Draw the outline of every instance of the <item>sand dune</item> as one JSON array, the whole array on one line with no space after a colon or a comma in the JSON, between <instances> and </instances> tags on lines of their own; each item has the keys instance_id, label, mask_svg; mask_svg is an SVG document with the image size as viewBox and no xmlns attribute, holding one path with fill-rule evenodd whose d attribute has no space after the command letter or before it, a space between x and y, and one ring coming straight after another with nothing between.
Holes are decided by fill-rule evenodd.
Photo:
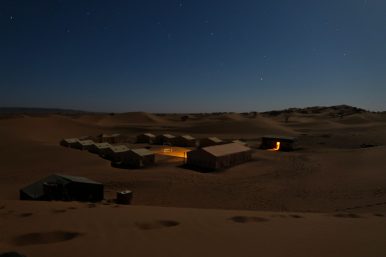
<instances>
[{"instance_id":1,"label":"sand dune","mask_svg":"<svg viewBox=\"0 0 386 257\"><path fill-rule=\"evenodd\" d=\"M386 178L386 116L382 114L357 112L341 117L329 116L330 108L317 113L295 113L286 123L281 114L274 116L263 114L252 118L236 114L196 115L194 119L182 121L178 115L156 115L143 113L107 114L83 114L76 116L49 115L8 117L0 120L0 229L7 233L0 233L0 250L19 250L30 256L67 256L64 248L73 250L73 256L84 255L85 246L94 256L121 255L125 253L137 256L155 255L180 256L183 249L193 249L181 255L190 256L222 255L227 256L284 256L335 256L385 256L384 240L385 235L386 193L384 182ZM254 149L252 161L220 172L202 173L182 168L182 160L176 157L158 156L158 165L142 170L130 170L113 168L108 161L90 153L58 146L61 138L119 132L134 140L136 134L148 131L155 133L191 134L197 137L218 136L228 139L245 138ZM34 203L18 201L18 189L52 173L61 173L87 177L104 183L106 199L113 199L117 191L129 189L134 191L133 204L138 207L118 207L108 202L95 205L80 203ZM259 138L265 134L293 135L298 138L300 150L292 152L275 152L259 150ZM199 208L207 210L177 209L169 207ZM164 206L169 208L141 207L141 205ZM240 247L246 250L240 255ZM135 147L134 141L128 144Z\"/></svg>"},{"instance_id":2,"label":"sand dune","mask_svg":"<svg viewBox=\"0 0 386 257\"><path fill-rule=\"evenodd\" d=\"M40 141L43 143L53 143L57 144L60 139L64 137L78 137L98 133L99 129L93 124L81 124L66 116L52 115L47 115L42 117L33 117L27 116L4 120L0 120L0 132L5 140L11 140L9 141L20 140Z\"/></svg>"},{"instance_id":3,"label":"sand dune","mask_svg":"<svg viewBox=\"0 0 386 257\"><path fill-rule=\"evenodd\" d=\"M98 115L87 115L79 117L78 120L79 122L87 124L92 124L103 127L111 127L122 126L131 124L135 123L142 124L149 124L166 122L166 120L161 117L157 116L153 114L142 112L131 112L129 113L110 114Z\"/></svg>"},{"instance_id":4,"label":"sand dune","mask_svg":"<svg viewBox=\"0 0 386 257\"><path fill-rule=\"evenodd\" d=\"M290 128L283 126L279 123L273 120L268 119L263 117L259 117L252 119L245 119L240 117L240 119L227 119L220 121L213 121L203 120L199 123L195 123L190 125L185 128L181 128L181 130L187 132L195 134L205 134L224 135L222 134L240 135L243 137L254 135L255 136L261 136L265 134L278 134L293 135L297 133Z\"/></svg>"},{"instance_id":5,"label":"sand dune","mask_svg":"<svg viewBox=\"0 0 386 257\"><path fill-rule=\"evenodd\" d=\"M13 201L1 201L0 205L5 207L0 211L1 219L7 221L1 225L0 249L6 251L17 251L32 257L36 256L45 257L51 256L64 257L70 255L75 257L87 255L100 256L256 256L337 257L345 256L356 257L386 255L384 244L386 217L371 213L356 214L332 213L321 214L303 213L287 213L209 210L148 207L118 207L113 204L98 204L90 208L88 204L70 203L26 203L22 205ZM32 215L22 218L19 213L32 213ZM53 210L62 210L62 212L53 212Z\"/></svg>"}]
</instances>

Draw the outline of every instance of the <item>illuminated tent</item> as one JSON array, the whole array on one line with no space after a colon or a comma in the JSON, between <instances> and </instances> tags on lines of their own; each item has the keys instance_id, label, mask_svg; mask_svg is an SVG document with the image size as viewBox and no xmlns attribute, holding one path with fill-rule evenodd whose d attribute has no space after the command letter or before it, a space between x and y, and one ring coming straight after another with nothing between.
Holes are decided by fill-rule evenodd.
<instances>
[{"instance_id":1,"label":"illuminated tent","mask_svg":"<svg viewBox=\"0 0 386 257\"><path fill-rule=\"evenodd\" d=\"M141 168L146 166L150 166L155 164L155 154L151 151L147 149L143 148L139 149L132 149L127 152L122 158L121 161L121 165L123 166L127 166L133 168Z\"/></svg>"},{"instance_id":2,"label":"illuminated tent","mask_svg":"<svg viewBox=\"0 0 386 257\"><path fill-rule=\"evenodd\" d=\"M211 170L222 169L226 168L246 162L251 160L251 149L247 147L237 143L228 143L230 144L225 144L200 148L189 152L187 152L187 166L197 167L206 170Z\"/></svg>"},{"instance_id":3,"label":"illuminated tent","mask_svg":"<svg viewBox=\"0 0 386 257\"><path fill-rule=\"evenodd\" d=\"M205 138L201 139L199 143L200 147L212 146L217 145L223 144L226 143L222 140L216 137L207 137L209 138Z\"/></svg>"},{"instance_id":4,"label":"illuminated tent","mask_svg":"<svg viewBox=\"0 0 386 257\"><path fill-rule=\"evenodd\" d=\"M189 135L180 135L182 136L177 136L173 141L175 146L188 147L195 147L196 145L196 139L193 137Z\"/></svg>"},{"instance_id":5,"label":"illuminated tent","mask_svg":"<svg viewBox=\"0 0 386 257\"><path fill-rule=\"evenodd\" d=\"M45 178L25 187L20 190L20 200L50 200L73 201L99 201L103 200L103 184L83 177L79 177L56 174Z\"/></svg>"},{"instance_id":6,"label":"illuminated tent","mask_svg":"<svg viewBox=\"0 0 386 257\"><path fill-rule=\"evenodd\" d=\"M291 137L281 136L272 135L268 135L263 137L262 136L262 140L260 148L262 149L271 150L290 151L294 150L294 148L295 138Z\"/></svg>"},{"instance_id":7,"label":"illuminated tent","mask_svg":"<svg viewBox=\"0 0 386 257\"><path fill-rule=\"evenodd\" d=\"M140 143L145 143L152 144L155 140L156 136L150 133L144 133L142 134L141 134L137 136L137 141L135 142Z\"/></svg>"}]
</instances>

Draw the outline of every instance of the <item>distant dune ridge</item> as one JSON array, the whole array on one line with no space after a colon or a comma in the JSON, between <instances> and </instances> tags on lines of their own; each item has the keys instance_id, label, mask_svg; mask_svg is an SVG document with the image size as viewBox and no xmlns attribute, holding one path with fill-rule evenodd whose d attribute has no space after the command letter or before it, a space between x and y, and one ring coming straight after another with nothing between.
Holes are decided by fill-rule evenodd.
<instances>
[{"instance_id":1,"label":"distant dune ridge","mask_svg":"<svg viewBox=\"0 0 386 257\"><path fill-rule=\"evenodd\" d=\"M0 253L18 250L25 256L83 256L87 253L97 257L111 255L155 256L162 252L161 256L201 256L311 256L357 257L366 256L386 256L384 242L386 227L386 172L386 113L377 113L347 106L315 107L268 112L168 114L153 114L142 112L116 113L101 113L44 111L22 110L0 113L0 131L0 228ZM200 173L183 167L181 158L169 156L156 156L157 165L142 170L113 168L108 161L86 151L80 151L59 146L60 139L107 134L119 133L127 139L126 146L131 149L146 146L135 144L136 136L143 133L183 135L189 134L195 138L218 137L226 141L241 139L253 149L251 161L214 173ZM50 202L19 202L19 189L53 173L85 177L104 183L106 199L113 200L117 191L132 190L134 195L131 208L125 207L106 200L98 204ZM268 134L296 137L299 150L291 152L266 151L259 149L261 137Z\"/></svg>"}]
</instances>

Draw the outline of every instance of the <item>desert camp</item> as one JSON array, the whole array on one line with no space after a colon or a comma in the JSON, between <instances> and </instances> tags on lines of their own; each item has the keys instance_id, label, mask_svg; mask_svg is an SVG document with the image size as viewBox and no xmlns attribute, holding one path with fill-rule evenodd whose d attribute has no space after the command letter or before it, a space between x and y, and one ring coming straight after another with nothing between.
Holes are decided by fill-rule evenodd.
<instances>
[{"instance_id":1,"label":"desert camp","mask_svg":"<svg viewBox=\"0 0 386 257\"><path fill-rule=\"evenodd\" d=\"M386 0L289 1L285 0L230 1L212 0L81 1L73 0L1 0L0 9L0 257L296 257L386 257Z\"/></svg>"},{"instance_id":2,"label":"desert camp","mask_svg":"<svg viewBox=\"0 0 386 257\"><path fill-rule=\"evenodd\" d=\"M383 135L382 114L367 113L364 117L369 120L364 123L372 128L371 133L358 128L358 124L350 125L358 114L349 114L343 119L330 118L329 124L334 123L334 128L349 126L353 134L338 130L327 133L321 125L313 127L303 121L313 119L312 124L327 120L331 113L342 112L348 107L334 107L320 111L320 117L314 118L317 109L298 111L300 132L283 129L297 122L293 116L290 125L281 122L280 114L261 114L252 120L246 115L232 115L232 121L228 122L227 129L241 129L244 133L226 132L218 124L219 114L202 116L192 121L184 121L183 125L172 115L159 116L165 121L147 124L143 131L151 130L158 135L164 134L158 128L161 124L171 130L176 137L189 134L197 140L216 137L221 144L205 147L193 146L157 145L150 143L137 143L137 136L143 132L138 129L123 131L115 129L116 124L111 122L111 128L106 130L105 134L120 133L124 139L120 144L94 143L87 148L91 152L97 151L101 154L92 154L87 151L77 151L69 147L60 147L57 143L70 134L73 142L87 140L101 133L99 125L85 127L79 122L104 119L104 115L89 116L73 118L53 116L16 118L0 120L4 134L2 141L8 147L3 150L1 159L3 175L0 190L4 198L10 198L11 202L20 199L34 199L48 201L48 206L31 205L25 200L22 204L0 203L0 214L13 224L29 219L39 224L42 216L48 222L54 222L61 215L60 223L69 225L75 216L93 223L86 226L96 227L102 219L107 219L106 213L109 209L115 220L135 224L140 223L139 227L160 227L159 223L143 226L141 222L148 222L146 213L134 214L136 207L141 212L143 205L168 207L163 217L167 220L171 215L185 227L191 217L182 218L174 211L170 212L169 207L194 208L199 213L206 208L205 220L213 216L213 209L227 209L223 221L212 220L223 226L232 224L252 226L267 225L267 229L272 230L271 224L281 221L280 226L290 224L297 230L313 225L295 221L312 221L311 213L322 213L316 219L324 223L331 219L328 215L346 216L339 210L349 208L350 216L364 217L362 210L382 213L381 192L374 199L373 188L381 188L385 139ZM76 180L56 176L51 179L40 179L50 177L52 173L69 174L103 183L103 198L100 203L92 204L82 195L77 192L75 188L81 188L81 192L89 192L89 187ZM295 139L293 151L277 151L274 144L262 149L264 135L279 135L268 137L273 143L283 139L280 146L285 145L285 139ZM240 215L239 210L246 210L271 221L256 224L253 217ZM46 129L42 120L50 124L57 124L71 133ZM29 138L23 138L27 133L15 133L19 128L34 128L34 134ZM307 218L290 220L276 217L292 214ZM363 220L379 223L379 216L367 217ZM21 208L19 213L8 214L9 206L14 206L14 210ZM101 187L97 186L90 189L95 194L101 195ZM158 220L159 209L155 211L153 219ZM130 210L118 206L131 204ZM198 125L200 120L205 124L204 130ZM95 215L100 215L95 224L92 220ZM233 216L229 216L229 210L235 210ZM13 153L19 153L16 162ZM216 210L216 217L223 211ZM370 179L374 174L378 174L374 180ZM364 186L363 178L369 179ZM84 205L76 201L87 201ZM48 214L42 214L46 207ZM197 225L193 221L191 228ZM90 231L89 227L81 231ZM354 197L347 198L348 193ZM111 229L110 225L103 230ZM355 109L347 109L352 113Z\"/></svg>"}]
</instances>

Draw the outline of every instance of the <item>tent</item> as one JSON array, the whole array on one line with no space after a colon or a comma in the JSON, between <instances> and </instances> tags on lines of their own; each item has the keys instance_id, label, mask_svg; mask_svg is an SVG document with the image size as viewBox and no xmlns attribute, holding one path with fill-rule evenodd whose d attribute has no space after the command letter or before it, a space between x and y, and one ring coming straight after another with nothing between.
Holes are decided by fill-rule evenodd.
<instances>
[{"instance_id":1,"label":"tent","mask_svg":"<svg viewBox=\"0 0 386 257\"><path fill-rule=\"evenodd\" d=\"M94 141L90 140L78 140L72 147L77 149L84 150L88 150L94 143Z\"/></svg>"},{"instance_id":2,"label":"tent","mask_svg":"<svg viewBox=\"0 0 386 257\"><path fill-rule=\"evenodd\" d=\"M89 147L88 151L92 153L100 154L103 150L108 148L112 146L108 143L95 143Z\"/></svg>"},{"instance_id":3,"label":"tent","mask_svg":"<svg viewBox=\"0 0 386 257\"><path fill-rule=\"evenodd\" d=\"M200 140L200 144L199 142L200 147L204 147L218 145L226 143L222 140L216 137L207 137L209 138L204 138Z\"/></svg>"},{"instance_id":4,"label":"tent","mask_svg":"<svg viewBox=\"0 0 386 257\"><path fill-rule=\"evenodd\" d=\"M283 136L271 135L267 135L269 136L263 136L262 139L260 148L269 150L272 149L282 151L290 151L294 150L295 146L294 147L295 142L295 138L291 137Z\"/></svg>"},{"instance_id":5,"label":"tent","mask_svg":"<svg viewBox=\"0 0 386 257\"><path fill-rule=\"evenodd\" d=\"M188 147L195 147L196 145L196 139L193 137L189 135L180 135L182 136L177 136L174 140L174 144L175 146Z\"/></svg>"},{"instance_id":6,"label":"tent","mask_svg":"<svg viewBox=\"0 0 386 257\"><path fill-rule=\"evenodd\" d=\"M206 170L210 170L223 169L249 161L252 157L250 148L245 146L238 143L231 143L219 145L206 147L187 152L187 165L189 166L201 168Z\"/></svg>"},{"instance_id":7,"label":"tent","mask_svg":"<svg viewBox=\"0 0 386 257\"><path fill-rule=\"evenodd\" d=\"M124 145L118 145L116 146L111 146L107 148L101 150L100 155L101 156L104 158L114 162L118 162L126 155L129 150L129 148Z\"/></svg>"},{"instance_id":8,"label":"tent","mask_svg":"<svg viewBox=\"0 0 386 257\"><path fill-rule=\"evenodd\" d=\"M145 133L141 134L137 136L137 141L135 142L140 143L145 143L152 144L154 141L156 137L154 134L148 133Z\"/></svg>"},{"instance_id":9,"label":"tent","mask_svg":"<svg viewBox=\"0 0 386 257\"><path fill-rule=\"evenodd\" d=\"M74 201L99 201L103 200L104 194L104 187L101 183L82 177L71 176L59 174L54 174L36 182L25 187L20 190L20 200L51 200Z\"/></svg>"},{"instance_id":10,"label":"tent","mask_svg":"<svg viewBox=\"0 0 386 257\"><path fill-rule=\"evenodd\" d=\"M155 154L151 151L147 149L143 148L139 149L133 149L129 150L125 156L121 159L121 165L126 166L134 168L139 168L147 166L150 166L155 164Z\"/></svg>"},{"instance_id":11,"label":"tent","mask_svg":"<svg viewBox=\"0 0 386 257\"><path fill-rule=\"evenodd\" d=\"M154 141L155 144L162 145L173 145L175 137L174 135L168 134L164 134L160 135L156 136L156 137Z\"/></svg>"},{"instance_id":12,"label":"tent","mask_svg":"<svg viewBox=\"0 0 386 257\"><path fill-rule=\"evenodd\" d=\"M119 143L123 142L123 136L120 134L116 133L114 134L102 134L98 135L98 141L102 143L108 143L112 144Z\"/></svg>"},{"instance_id":13,"label":"tent","mask_svg":"<svg viewBox=\"0 0 386 257\"><path fill-rule=\"evenodd\" d=\"M60 141L60 145L66 147L74 147L76 145L79 140L80 139L74 138L70 138L66 139L63 139Z\"/></svg>"}]
</instances>

